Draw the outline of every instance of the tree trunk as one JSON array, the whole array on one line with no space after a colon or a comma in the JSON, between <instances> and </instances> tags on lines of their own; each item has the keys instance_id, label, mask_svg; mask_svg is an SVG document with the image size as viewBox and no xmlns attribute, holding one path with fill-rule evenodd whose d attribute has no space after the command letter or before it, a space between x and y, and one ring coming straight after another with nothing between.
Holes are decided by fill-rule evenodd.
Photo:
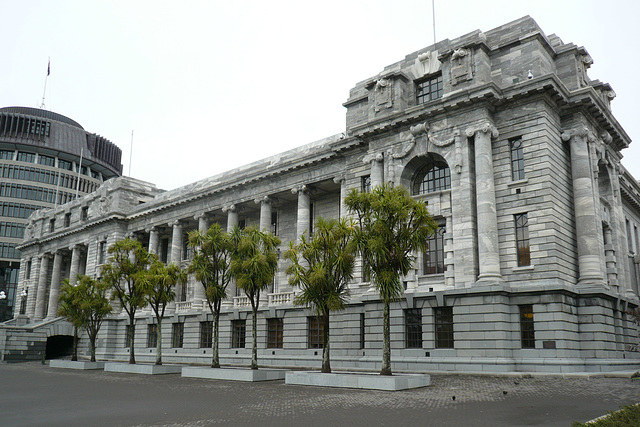
<instances>
[{"instance_id":1,"label":"tree trunk","mask_svg":"<svg viewBox=\"0 0 640 427\"><path fill-rule=\"evenodd\" d=\"M129 318L130 322L129 335L129 343L130 353L129 364L136 364L134 350L135 334L134 315L130 315Z\"/></svg>"},{"instance_id":2,"label":"tree trunk","mask_svg":"<svg viewBox=\"0 0 640 427\"><path fill-rule=\"evenodd\" d=\"M157 335L156 356L156 360L155 364L158 365L162 365L162 318L158 318L157 329Z\"/></svg>"},{"instance_id":3,"label":"tree trunk","mask_svg":"<svg viewBox=\"0 0 640 427\"><path fill-rule=\"evenodd\" d=\"M94 333L89 333L90 345L91 358L90 361L92 362L96 362L96 358L95 353L96 353L95 349L95 345L97 336L97 331Z\"/></svg>"},{"instance_id":4,"label":"tree trunk","mask_svg":"<svg viewBox=\"0 0 640 427\"><path fill-rule=\"evenodd\" d=\"M77 327L74 326L74 331L73 346L72 361L77 361L78 359L78 340L79 340Z\"/></svg>"},{"instance_id":5,"label":"tree trunk","mask_svg":"<svg viewBox=\"0 0 640 427\"><path fill-rule=\"evenodd\" d=\"M257 354L257 304L253 311L252 322L252 352L251 369L258 369Z\"/></svg>"},{"instance_id":6,"label":"tree trunk","mask_svg":"<svg viewBox=\"0 0 640 427\"><path fill-rule=\"evenodd\" d=\"M390 355L391 351L390 346L390 305L389 301L384 301L383 316L383 357L382 364L381 375L392 375L391 366L391 359Z\"/></svg>"},{"instance_id":7,"label":"tree trunk","mask_svg":"<svg viewBox=\"0 0 640 427\"><path fill-rule=\"evenodd\" d=\"M329 319L329 313L325 312L323 315L323 347L322 366L321 373L331 373L330 358L330 342Z\"/></svg>"},{"instance_id":8,"label":"tree trunk","mask_svg":"<svg viewBox=\"0 0 640 427\"><path fill-rule=\"evenodd\" d=\"M211 368L220 368L219 357L219 311L214 314L214 324L212 354L212 361Z\"/></svg>"}]
</instances>

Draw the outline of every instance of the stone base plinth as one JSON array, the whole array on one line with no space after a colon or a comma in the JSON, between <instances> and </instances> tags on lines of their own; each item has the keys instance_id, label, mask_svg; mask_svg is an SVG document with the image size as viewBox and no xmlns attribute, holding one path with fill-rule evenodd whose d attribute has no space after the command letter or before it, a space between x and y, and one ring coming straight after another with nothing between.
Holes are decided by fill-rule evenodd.
<instances>
[{"instance_id":1,"label":"stone base plinth","mask_svg":"<svg viewBox=\"0 0 640 427\"><path fill-rule=\"evenodd\" d=\"M287 371L276 369L260 369L256 370L248 369L224 368L196 367L184 367L182 370L182 377L199 378L252 382L284 379Z\"/></svg>"},{"instance_id":2,"label":"stone base plinth","mask_svg":"<svg viewBox=\"0 0 640 427\"><path fill-rule=\"evenodd\" d=\"M54 359L49 361L49 366L55 368L71 369L84 370L97 370L104 369L105 363L106 362L77 361Z\"/></svg>"},{"instance_id":3,"label":"stone base plinth","mask_svg":"<svg viewBox=\"0 0 640 427\"><path fill-rule=\"evenodd\" d=\"M180 373L183 367L182 365L160 365L138 364L119 363L109 362L105 363L104 370L107 372L115 372L128 373L152 375L171 374Z\"/></svg>"},{"instance_id":4,"label":"stone base plinth","mask_svg":"<svg viewBox=\"0 0 640 427\"><path fill-rule=\"evenodd\" d=\"M325 387L350 388L368 389L390 391L396 391L424 387L430 385L430 376L425 374L398 374L391 376L384 376L377 374L349 373L327 373L296 371L290 371L286 373L285 384L318 386Z\"/></svg>"}]
</instances>

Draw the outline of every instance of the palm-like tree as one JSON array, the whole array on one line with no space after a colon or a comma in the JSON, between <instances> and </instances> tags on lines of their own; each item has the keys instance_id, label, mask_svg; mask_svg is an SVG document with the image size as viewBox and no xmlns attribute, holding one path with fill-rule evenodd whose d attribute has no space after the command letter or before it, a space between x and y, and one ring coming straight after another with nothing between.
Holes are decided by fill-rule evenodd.
<instances>
[{"instance_id":1,"label":"palm-like tree","mask_svg":"<svg viewBox=\"0 0 640 427\"><path fill-rule=\"evenodd\" d=\"M261 231L252 227L241 230L237 225L231 233L232 249L232 255L230 265L231 275L235 278L237 287L243 290L249 299L252 307L252 352L251 369L258 369L257 354L257 314L259 306L260 293L267 288L273 281L277 267L278 258L277 253L277 247L281 242L279 238L270 233Z\"/></svg>"},{"instance_id":2,"label":"palm-like tree","mask_svg":"<svg viewBox=\"0 0 640 427\"><path fill-rule=\"evenodd\" d=\"M229 236L218 223L213 223L205 233L195 230L188 234L189 245L195 252L187 272L194 274L196 279L201 283L204 288L206 299L214 320L214 325L212 349L212 359L211 368L220 368L219 355L219 320L222 302L227 296L227 287L230 280L229 264L232 244Z\"/></svg>"},{"instance_id":3,"label":"palm-like tree","mask_svg":"<svg viewBox=\"0 0 640 427\"><path fill-rule=\"evenodd\" d=\"M391 375L390 327L389 318L390 302L399 298L404 293L400 277L407 274L412 267L413 261L412 252L427 250L428 240L437 230L437 225L430 215L424 202L412 198L406 188L400 186L396 187L386 184L375 188L369 193L352 190L345 199L345 204L355 216L358 225L355 235L356 243L363 259L364 267L370 269L373 281L383 303L383 357L381 375Z\"/></svg>"},{"instance_id":4,"label":"palm-like tree","mask_svg":"<svg viewBox=\"0 0 640 427\"><path fill-rule=\"evenodd\" d=\"M135 332L135 315L138 309L143 307L146 303L144 291L141 285L141 280L151 260L150 255L140 242L133 239L127 238L114 243L108 250L110 257L102 269L103 280L113 291L113 298L117 298L128 315L130 326L128 340L130 351L129 364L135 364L134 344Z\"/></svg>"},{"instance_id":5,"label":"palm-like tree","mask_svg":"<svg viewBox=\"0 0 640 427\"><path fill-rule=\"evenodd\" d=\"M299 243L290 242L289 248L284 257L292 262L286 271L290 276L289 281L291 285L300 287L302 292L296 296L294 301L297 305L312 306L324 323L323 332L323 352L321 373L331 373L330 358L330 349L329 316L331 311L344 310L346 303L346 299L349 294L348 283L353 277L356 250L353 221L344 219L339 220L318 218L315 224L314 235L310 238L303 234Z\"/></svg>"},{"instance_id":6,"label":"palm-like tree","mask_svg":"<svg viewBox=\"0 0 640 427\"><path fill-rule=\"evenodd\" d=\"M166 265L160 261L155 255L151 255L150 259L152 262L148 270L141 275L140 284L146 303L150 305L155 315L157 323L156 358L155 365L162 365L162 322L167 304L174 300L176 295L174 289L176 283L186 283L186 273L178 266L174 264Z\"/></svg>"}]
</instances>

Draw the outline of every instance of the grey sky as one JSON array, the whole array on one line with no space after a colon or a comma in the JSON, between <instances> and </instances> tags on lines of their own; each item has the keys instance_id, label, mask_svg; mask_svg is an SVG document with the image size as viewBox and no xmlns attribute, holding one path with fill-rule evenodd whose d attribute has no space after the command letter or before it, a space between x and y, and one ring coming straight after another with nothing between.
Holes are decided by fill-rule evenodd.
<instances>
[{"instance_id":1,"label":"grey sky","mask_svg":"<svg viewBox=\"0 0 640 427\"><path fill-rule=\"evenodd\" d=\"M0 41L0 106L36 106L41 101L48 57L51 61L51 73L47 85L45 107L78 121L87 130L108 138L123 150L124 172L128 174L131 133L134 129L132 176L169 189L344 131L346 101L351 86L382 71L383 67L433 43L431 1L392 0L254 1L30 1L0 0ZM547 34L556 33L564 41L586 47L594 61L588 76L610 83L618 95L613 102L614 113L631 138L639 140L624 152L623 164L640 179L640 122L634 102L639 99L637 43L640 39L640 2L630 1L451 1L436 0L436 38L455 38L477 29L485 31L530 14Z\"/></svg>"}]
</instances>

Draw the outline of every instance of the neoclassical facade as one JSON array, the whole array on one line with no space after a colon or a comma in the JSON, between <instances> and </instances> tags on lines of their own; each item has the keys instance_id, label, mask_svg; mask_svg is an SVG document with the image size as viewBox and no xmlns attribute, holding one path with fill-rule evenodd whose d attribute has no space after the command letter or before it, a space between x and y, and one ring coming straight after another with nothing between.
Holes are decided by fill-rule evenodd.
<instances>
[{"instance_id":1,"label":"neoclassical facade","mask_svg":"<svg viewBox=\"0 0 640 427\"><path fill-rule=\"evenodd\" d=\"M606 371L639 367L636 326L626 311L638 306L638 258L640 215L640 186L621 164L622 151L631 141L610 110L615 93L608 84L589 79L587 71L593 61L585 49L544 33L529 16L486 32L476 31L453 40L444 40L412 54L352 88L346 103L346 128L343 133L165 193L151 185L131 178L113 178L94 192L57 209L41 210L31 216L21 251L23 264L32 268L20 270L19 290L29 289L24 316L15 319L6 337L5 354L22 329L56 324L57 299L61 280L82 273L98 278L110 244L127 236L135 237L166 262L187 266L190 256L185 237L190 230L204 230L216 221L224 227L254 225L279 235L283 250L303 233L312 233L315 218L349 216L342 202L351 188L366 191L385 182L406 186L414 197L424 201L440 226L425 253L415 254L415 267L404 279L404 296L391 306L392 366L395 371L534 371L545 372ZM289 286L283 257L271 289L263 294L258 320L259 362L264 366L320 367L321 325L311 310L292 304L296 289ZM331 315L332 367L379 370L382 350L382 305L366 271L359 266L351 283L348 309ZM193 279L178 289L164 321L165 362L209 363L211 355L211 321L201 285ZM249 365L251 309L247 298L232 287L221 318L221 363ZM129 356L125 336L128 320L118 307L99 335L98 352L100 358L126 360ZM141 360L154 360L156 331L151 310L142 310L136 320L136 356Z\"/></svg>"}]
</instances>

